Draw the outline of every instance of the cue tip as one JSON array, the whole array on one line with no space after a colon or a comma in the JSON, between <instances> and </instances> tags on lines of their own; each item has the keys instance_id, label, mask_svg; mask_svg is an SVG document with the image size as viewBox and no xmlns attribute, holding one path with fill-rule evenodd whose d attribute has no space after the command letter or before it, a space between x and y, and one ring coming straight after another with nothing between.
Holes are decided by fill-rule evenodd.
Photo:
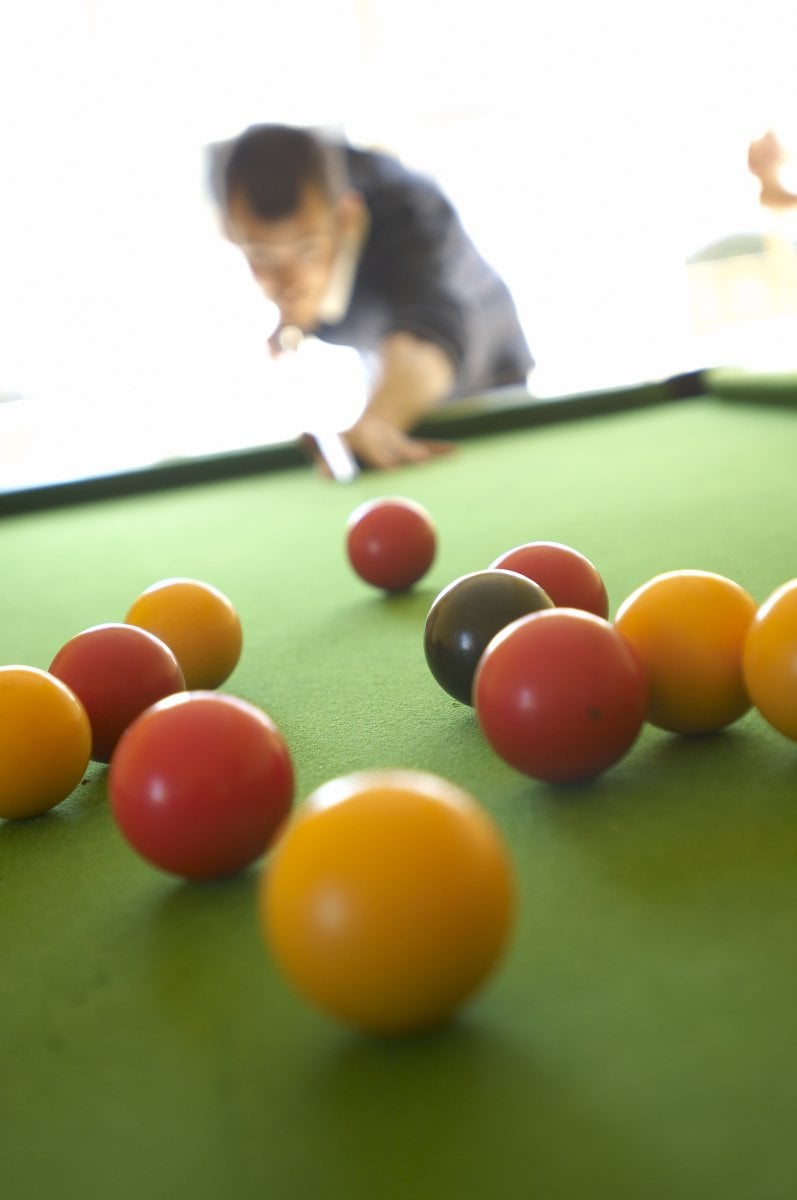
<instances>
[{"instance_id":1,"label":"cue tip","mask_svg":"<svg viewBox=\"0 0 797 1200\"><path fill-rule=\"evenodd\" d=\"M327 468L335 481L341 483L353 482L360 473L358 465L350 449L340 434L327 432L321 433L315 432L307 435L311 442L315 451Z\"/></svg>"}]
</instances>

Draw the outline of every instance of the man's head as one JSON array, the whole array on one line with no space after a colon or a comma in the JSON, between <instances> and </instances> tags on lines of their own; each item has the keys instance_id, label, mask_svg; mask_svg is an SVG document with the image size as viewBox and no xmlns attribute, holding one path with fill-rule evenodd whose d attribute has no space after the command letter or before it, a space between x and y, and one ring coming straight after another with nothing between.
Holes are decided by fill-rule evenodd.
<instances>
[{"instance_id":1,"label":"man's head","mask_svg":"<svg viewBox=\"0 0 797 1200\"><path fill-rule=\"evenodd\" d=\"M224 168L221 188L225 230L230 239L241 248L259 285L280 310L282 323L296 325L308 332L319 322L320 310L330 282L336 255L359 206L359 198L348 187L343 150L306 130L278 125L260 125L249 128L233 144Z\"/></svg>"}]
</instances>

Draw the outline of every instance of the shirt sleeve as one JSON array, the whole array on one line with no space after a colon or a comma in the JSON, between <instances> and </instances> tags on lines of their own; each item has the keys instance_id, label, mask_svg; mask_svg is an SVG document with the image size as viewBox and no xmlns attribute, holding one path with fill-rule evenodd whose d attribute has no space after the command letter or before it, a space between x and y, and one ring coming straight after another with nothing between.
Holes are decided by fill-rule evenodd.
<instances>
[{"instance_id":1,"label":"shirt sleeve","mask_svg":"<svg viewBox=\"0 0 797 1200\"><path fill-rule=\"evenodd\" d=\"M393 191L373 207L369 270L375 286L384 298L387 316L385 332L407 332L440 345L458 370L463 362L466 345L466 299L459 281L470 250L456 211L432 184L422 181Z\"/></svg>"}]
</instances>

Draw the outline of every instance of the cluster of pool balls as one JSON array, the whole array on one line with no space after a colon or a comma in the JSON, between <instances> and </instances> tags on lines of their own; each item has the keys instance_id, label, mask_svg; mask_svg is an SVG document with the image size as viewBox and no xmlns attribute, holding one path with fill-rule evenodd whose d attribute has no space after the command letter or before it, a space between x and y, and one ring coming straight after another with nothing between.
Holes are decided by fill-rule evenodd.
<instances>
[{"instance_id":1,"label":"cluster of pool balls","mask_svg":"<svg viewBox=\"0 0 797 1200\"><path fill-rule=\"evenodd\" d=\"M262 933L276 965L299 993L344 1023L378 1033L409 1033L443 1023L492 971L507 941L514 913L515 887L509 855L493 820L471 795L439 776L408 770L365 772L326 782L294 812L294 768L287 740L266 712L246 700L217 690L237 665L243 646L242 624L230 600L213 585L193 579L164 579L150 586L131 605L123 621L82 629L59 649L48 666L0 665L0 819L41 817L73 793L91 761L107 765L109 810L122 837L144 860L163 871L193 881L228 877L265 855L257 898Z\"/></svg>"},{"instance_id":2,"label":"cluster of pool balls","mask_svg":"<svg viewBox=\"0 0 797 1200\"><path fill-rule=\"evenodd\" d=\"M243 642L240 618L229 599L215 586L194 579L175 578L157 581L134 600L123 621L92 626L76 634L58 649L48 667L13 665L0 666L0 818L32 818L51 810L75 790L91 761L106 764L110 811L124 839L150 864L187 879L206 879L232 874L258 858L290 810L294 788L293 762L280 730L263 710L241 698L216 691L238 664Z\"/></svg>"},{"instance_id":3,"label":"cluster of pool balls","mask_svg":"<svg viewBox=\"0 0 797 1200\"><path fill-rule=\"evenodd\" d=\"M153 584L132 603L123 621L84 629L60 648L48 666L0 666L0 818L19 819L42 815L73 793L91 760L108 764L108 804L121 835L149 864L191 881L231 876L264 856L257 892L261 930L277 967L303 998L345 1023L373 1032L406 1034L444 1022L494 970L508 942L515 916L516 888L510 852L489 813L472 795L441 776L405 769L362 772L325 782L295 810L292 755L279 728L261 708L220 690L238 663L243 645L241 622L230 600L213 585L192 579L166 579ZM797 741L797 579L783 585L760 607L738 583L707 571L674 571L649 580L625 600L611 622L606 587L596 567L575 548L536 541L504 552L488 567L452 580L430 604L423 632L423 649L432 676L446 693L474 709L486 741L504 761L532 778L555 783L586 781L608 769L629 751L646 722L679 734L705 734L725 727L754 705L775 729ZM404 592L425 577L438 551L436 526L426 509L403 497L383 497L360 506L349 518L345 540L349 563L362 580L385 593Z\"/></svg>"},{"instance_id":4,"label":"cluster of pool balls","mask_svg":"<svg viewBox=\"0 0 797 1200\"><path fill-rule=\"evenodd\" d=\"M783 583L761 605L736 581L708 570L673 570L647 580L622 602L611 620L606 586L596 566L574 547L540 540L503 551L490 566L455 579L438 594L427 615L423 646L430 672L445 691L474 710L488 744L510 765L531 777L555 784L590 780L616 763L630 750L646 723L683 736L718 732L755 707L771 727L797 741L797 578ZM367 582L388 591L406 590L422 579L435 558L437 535L432 516L419 504L399 497L367 502L350 517L348 554L357 573Z\"/></svg>"}]
</instances>

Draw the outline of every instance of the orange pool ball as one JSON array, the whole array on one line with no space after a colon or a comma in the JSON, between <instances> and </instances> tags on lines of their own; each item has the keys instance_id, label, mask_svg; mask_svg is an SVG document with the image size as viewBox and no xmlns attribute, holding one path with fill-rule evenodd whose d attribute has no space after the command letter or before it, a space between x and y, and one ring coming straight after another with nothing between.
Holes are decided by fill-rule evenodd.
<instances>
[{"instance_id":1,"label":"orange pool ball","mask_svg":"<svg viewBox=\"0 0 797 1200\"><path fill-rule=\"evenodd\" d=\"M68 687L49 673L33 667L11 665L0 667L0 817L8 819L29 818L46 812L64 800L79 783L89 763L92 741L89 719L80 701Z\"/></svg>"},{"instance_id":2,"label":"orange pool ball","mask_svg":"<svg viewBox=\"0 0 797 1200\"><path fill-rule=\"evenodd\" d=\"M169 646L182 668L188 690L205 690L217 688L229 677L239 660L242 648L242 630L240 620L231 602L219 589L207 583L187 578L169 578L152 584L134 601L125 618L126 623L137 625L153 633Z\"/></svg>"},{"instance_id":3,"label":"orange pool ball","mask_svg":"<svg viewBox=\"0 0 797 1200\"><path fill-rule=\"evenodd\" d=\"M769 724L790 739L797 740L797 578L780 586L759 608L749 628L743 650L743 674L751 701Z\"/></svg>"},{"instance_id":4,"label":"orange pool ball","mask_svg":"<svg viewBox=\"0 0 797 1200\"><path fill-rule=\"evenodd\" d=\"M670 732L698 735L719 730L741 717L751 706L742 675L742 646L758 605L738 583L715 573L697 570L680 570L659 575L642 585L621 604L614 621L617 629L635 649L648 675L649 699L647 721Z\"/></svg>"},{"instance_id":5,"label":"orange pool ball","mask_svg":"<svg viewBox=\"0 0 797 1200\"><path fill-rule=\"evenodd\" d=\"M468 794L443 778L412 771L358 773L323 784L299 809L267 860L261 877L260 908L264 937L278 966L299 994L329 1015L364 1031L386 1034L414 1033L443 1024L490 974L505 947L514 914L514 877L507 850L489 814Z\"/></svg>"}]
</instances>

